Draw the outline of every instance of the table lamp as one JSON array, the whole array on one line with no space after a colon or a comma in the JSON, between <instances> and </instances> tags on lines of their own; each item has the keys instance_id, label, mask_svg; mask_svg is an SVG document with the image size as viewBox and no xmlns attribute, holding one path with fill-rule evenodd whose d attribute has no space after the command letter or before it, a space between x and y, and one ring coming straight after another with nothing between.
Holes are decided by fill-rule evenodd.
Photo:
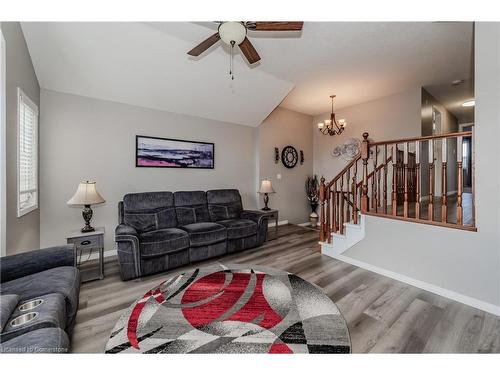
<instances>
[{"instance_id":1,"label":"table lamp","mask_svg":"<svg viewBox=\"0 0 500 375\"><path fill-rule=\"evenodd\" d=\"M268 194L270 194L275 193L275 192L272 186L272 182L269 180L263 180L259 191L258 193L263 194L264 194L264 201L265 207L261 209L268 212L270 209L268 206L269 198Z\"/></svg>"},{"instance_id":2,"label":"table lamp","mask_svg":"<svg viewBox=\"0 0 500 375\"><path fill-rule=\"evenodd\" d=\"M81 230L82 233L91 232L95 230L90 224L92 218L93 212L91 208L91 205L97 204L105 202L104 198L97 192L96 187L96 183L92 181L84 181L79 184L77 189L75 193L71 199L66 203L69 205L83 205L82 214L83 218L85 222L85 226Z\"/></svg>"}]
</instances>

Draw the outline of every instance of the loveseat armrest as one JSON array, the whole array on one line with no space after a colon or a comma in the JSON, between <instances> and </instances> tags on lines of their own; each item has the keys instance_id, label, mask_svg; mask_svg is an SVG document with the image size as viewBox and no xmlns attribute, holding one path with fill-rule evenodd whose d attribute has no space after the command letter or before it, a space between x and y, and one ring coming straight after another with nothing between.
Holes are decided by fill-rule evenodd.
<instances>
[{"instance_id":1,"label":"loveseat armrest","mask_svg":"<svg viewBox=\"0 0 500 375\"><path fill-rule=\"evenodd\" d=\"M75 266L75 256L74 245L71 244L41 249L3 257L0 261L0 268L1 282L5 282L53 268L64 266Z\"/></svg>"},{"instance_id":2,"label":"loveseat armrest","mask_svg":"<svg viewBox=\"0 0 500 375\"><path fill-rule=\"evenodd\" d=\"M138 233L136 229L135 228L125 224L120 224L116 227L115 232L115 237L120 236L124 236L129 235L137 237L138 235Z\"/></svg>"},{"instance_id":3,"label":"loveseat armrest","mask_svg":"<svg viewBox=\"0 0 500 375\"><path fill-rule=\"evenodd\" d=\"M247 210L243 210L241 213L241 218L244 219L248 219L253 221L257 223L259 227L263 224L267 224L267 222L268 218L266 214L258 211ZM263 222L265 221L266 223Z\"/></svg>"},{"instance_id":4,"label":"loveseat armrest","mask_svg":"<svg viewBox=\"0 0 500 375\"><path fill-rule=\"evenodd\" d=\"M117 246L118 259L120 267L120 273L122 280L128 280L142 276L141 275L141 269L140 246L138 233L136 229L125 224L119 224L115 230L115 239Z\"/></svg>"}]
</instances>

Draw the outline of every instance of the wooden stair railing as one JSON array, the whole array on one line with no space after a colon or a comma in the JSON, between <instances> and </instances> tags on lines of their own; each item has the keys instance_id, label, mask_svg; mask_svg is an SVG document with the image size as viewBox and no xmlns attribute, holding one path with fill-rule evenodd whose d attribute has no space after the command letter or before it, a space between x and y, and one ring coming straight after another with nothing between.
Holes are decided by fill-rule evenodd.
<instances>
[{"instance_id":1,"label":"wooden stair railing","mask_svg":"<svg viewBox=\"0 0 500 375\"><path fill-rule=\"evenodd\" d=\"M471 196L469 221L464 223L463 191L462 146L464 137L472 137L472 131L401 139L379 142L370 142L368 133L364 133L360 155L353 160L328 183L323 176L320 183L320 241L331 242L333 233L344 234L344 223L351 222L357 225L359 213L401 220L468 230L476 230L474 222L473 193ZM450 175L455 181L453 186L449 186ZM436 195L436 186L440 187L440 191ZM454 168L455 172L450 172L450 168ZM425 172L425 181L421 180ZM441 170L437 177L436 170ZM450 154L454 155L450 161Z\"/></svg>"}]
</instances>

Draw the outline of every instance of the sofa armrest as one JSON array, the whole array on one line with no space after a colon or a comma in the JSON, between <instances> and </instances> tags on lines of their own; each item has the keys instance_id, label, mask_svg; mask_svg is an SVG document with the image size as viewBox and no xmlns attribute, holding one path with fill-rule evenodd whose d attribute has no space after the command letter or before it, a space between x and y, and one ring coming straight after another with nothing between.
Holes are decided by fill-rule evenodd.
<instances>
[{"instance_id":1,"label":"sofa armrest","mask_svg":"<svg viewBox=\"0 0 500 375\"><path fill-rule=\"evenodd\" d=\"M257 223L259 227L263 224L264 220L267 222L267 215L263 213L257 211L247 210L243 210L241 213L241 218L244 219L248 219L253 221Z\"/></svg>"},{"instance_id":2,"label":"sofa armrest","mask_svg":"<svg viewBox=\"0 0 500 375\"><path fill-rule=\"evenodd\" d=\"M139 277L142 275L141 269L140 246L138 234L136 229L125 224L119 224L115 230L115 240L117 244L118 259L120 266L120 272L122 280L127 280Z\"/></svg>"},{"instance_id":3,"label":"sofa armrest","mask_svg":"<svg viewBox=\"0 0 500 375\"><path fill-rule=\"evenodd\" d=\"M65 245L61 246L46 248L22 253L4 257L0 259L0 266L1 282L5 282L36 273L53 268L64 266L75 266L76 264L74 245Z\"/></svg>"},{"instance_id":4,"label":"sofa armrest","mask_svg":"<svg viewBox=\"0 0 500 375\"><path fill-rule=\"evenodd\" d=\"M137 237L138 235L138 233L136 229L132 227L125 224L120 224L116 227L115 232L115 236L131 235Z\"/></svg>"}]
</instances>

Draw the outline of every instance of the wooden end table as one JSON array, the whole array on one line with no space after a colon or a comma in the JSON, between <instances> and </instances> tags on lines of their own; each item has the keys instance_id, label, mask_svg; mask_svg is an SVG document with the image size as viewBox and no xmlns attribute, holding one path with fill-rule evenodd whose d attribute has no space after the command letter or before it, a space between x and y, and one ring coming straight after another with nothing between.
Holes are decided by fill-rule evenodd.
<instances>
[{"instance_id":1,"label":"wooden end table","mask_svg":"<svg viewBox=\"0 0 500 375\"><path fill-rule=\"evenodd\" d=\"M71 231L67 237L67 244L74 244L75 250L76 265L79 269L83 263L90 261L90 257L94 250L98 250L99 260L99 271L96 277L83 278L83 271L82 274L82 282L97 280L100 280L104 278L104 234L105 232L104 227L99 227L94 229L96 231L82 233L81 230ZM87 259L82 261L82 257L85 252L89 254Z\"/></svg>"},{"instance_id":2,"label":"wooden end table","mask_svg":"<svg viewBox=\"0 0 500 375\"><path fill-rule=\"evenodd\" d=\"M265 214L268 218L269 220L274 219L275 223L275 235L273 239L277 239L278 237L278 229L279 215L279 211L275 209L265 210L260 209L258 210L254 210L260 213ZM266 241L270 240L269 239L268 235L266 235Z\"/></svg>"}]
</instances>

